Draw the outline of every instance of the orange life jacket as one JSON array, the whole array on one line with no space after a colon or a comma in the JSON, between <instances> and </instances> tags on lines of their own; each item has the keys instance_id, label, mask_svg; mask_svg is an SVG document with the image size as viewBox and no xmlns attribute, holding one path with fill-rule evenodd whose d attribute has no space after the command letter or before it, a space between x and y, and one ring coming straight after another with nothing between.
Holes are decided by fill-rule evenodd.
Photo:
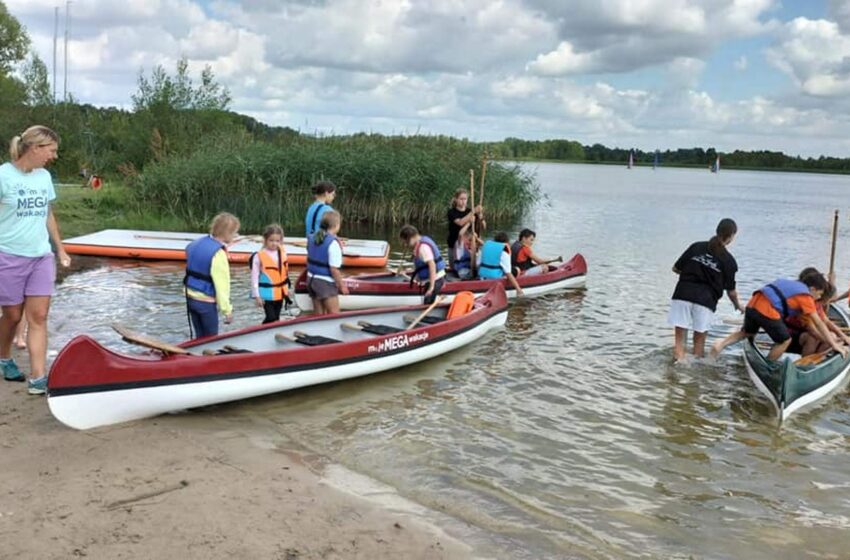
<instances>
[{"instance_id":1,"label":"orange life jacket","mask_svg":"<svg viewBox=\"0 0 850 560\"><path fill-rule=\"evenodd\" d=\"M463 316L471 311L474 307L475 295L470 291L462 291L457 293L454 298L447 314L447 319L452 319Z\"/></svg>"},{"instance_id":2,"label":"orange life jacket","mask_svg":"<svg viewBox=\"0 0 850 560\"><path fill-rule=\"evenodd\" d=\"M259 283L258 284L260 297L266 301L279 301L288 296L289 272L288 262L286 253L283 247L278 247L278 262L276 262L264 249L255 254L259 257L260 265Z\"/></svg>"}]
</instances>

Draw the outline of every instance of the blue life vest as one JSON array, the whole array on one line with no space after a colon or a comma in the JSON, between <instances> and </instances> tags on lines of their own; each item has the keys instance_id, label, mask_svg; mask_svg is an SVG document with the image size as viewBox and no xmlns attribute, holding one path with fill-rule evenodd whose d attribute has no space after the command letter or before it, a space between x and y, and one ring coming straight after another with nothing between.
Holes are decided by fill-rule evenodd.
<instances>
[{"instance_id":1,"label":"blue life vest","mask_svg":"<svg viewBox=\"0 0 850 560\"><path fill-rule=\"evenodd\" d=\"M482 279L496 279L505 277L505 273L501 265L501 254L506 251L510 254L510 247L504 243L491 240L487 240L482 247L482 253L481 262L479 266L479 277Z\"/></svg>"},{"instance_id":2,"label":"blue life vest","mask_svg":"<svg viewBox=\"0 0 850 560\"><path fill-rule=\"evenodd\" d=\"M454 262L455 270L470 270L471 266L471 255L469 250L461 244L461 251L460 258L456 258ZM463 240L458 240L458 243L463 243Z\"/></svg>"},{"instance_id":3,"label":"blue life vest","mask_svg":"<svg viewBox=\"0 0 850 560\"><path fill-rule=\"evenodd\" d=\"M422 243L429 246L434 256L435 272L438 273L445 269L445 264L439 249L433 240L427 236L421 236L420 240L414 248L414 264L415 268L413 276L421 282L429 282L429 265L419 257L419 249Z\"/></svg>"},{"instance_id":4,"label":"blue life vest","mask_svg":"<svg viewBox=\"0 0 850 560\"><path fill-rule=\"evenodd\" d=\"M305 220L306 230L306 237L309 242L315 232L320 228L322 215L326 212L333 210L331 206L323 202L316 200L308 209Z\"/></svg>"},{"instance_id":5,"label":"blue life vest","mask_svg":"<svg viewBox=\"0 0 850 560\"><path fill-rule=\"evenodd\" d=\"M796 280L784 279L779 279L769 284L758 290L769 300L771 304L780 314L783 319L799 314L799 311L788 307L787 300L792 297L803 294L810 294L809 288L802 282Z\"/></svg>"},{"instance_id":6,"label":"blue life vest","mask_svg":"<svg viewBox=\"0 0 850 560\"><path fill-rule=\"evenodd\" d=\"M184 278L184 285L188 288L204 294L211 297L215 297L216 293L211 274L212 261L214 256L225 247L222 243L208 235L191 242L186 248L186 274Z\"/></svg>"},{"instance_id":7,"label":"blue life vest","mask_svg":"<svg viewBox=\"0 0 850 560\"><path fill-rule=\"evenodd\" d=\"M311 238L308 244L307 250L308 254L307 263L307 271L311 274L332 277L329 261L329 250L332 243L338 242L336 236L327 233L322 243L317 245Z\"/></svg>"}]
</instances>

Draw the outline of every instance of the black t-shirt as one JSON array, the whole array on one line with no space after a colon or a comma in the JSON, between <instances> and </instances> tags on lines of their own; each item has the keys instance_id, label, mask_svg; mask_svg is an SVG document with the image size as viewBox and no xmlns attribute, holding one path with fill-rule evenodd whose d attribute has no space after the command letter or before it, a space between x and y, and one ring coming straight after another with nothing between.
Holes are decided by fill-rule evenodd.
<instances>
[{"instance_id":1,"label":"black t-shirt","mask_svg":"<svg viewBox=\"0 0 850 560\"><path fill-rule=\"evenodd\" d=\"M721 298L724 291L734 290L736 285L735 278L738 269L737 264L733 256L727 252L719 258L709 253L709 242L698 242L691 245L680 257L673 266L680 271L679 278L672 299L686 301L701 305L715 311L718 302Z\"/></svg>"},{"instance_id":2,"label":"black t-shirt","mask_svg":"<svg viewBox=\"0 0 850 560\"><path fill-rule=\"evenodd\" d=\"M447 244L449 248L453 247L459 236L461 226L456 225L455 220L463 218L471 212L471 208L467 207L464 211L457 210L455 207L451 207L448 211L447 215L448 223L448 235Z\"/></svg>"}]
</instances>

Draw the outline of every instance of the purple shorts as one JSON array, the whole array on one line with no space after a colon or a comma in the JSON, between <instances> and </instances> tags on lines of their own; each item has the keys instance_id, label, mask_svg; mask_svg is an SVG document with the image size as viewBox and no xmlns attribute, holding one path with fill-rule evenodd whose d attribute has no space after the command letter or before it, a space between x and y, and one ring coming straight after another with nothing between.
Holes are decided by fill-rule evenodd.
<instances>
[{"instance_id":1,"label":"purple shorts","mask_svg":"<svg viewBox=\"0 0 850 560\"><path fill-rule=\"evenodd\" d=\"M53 253L38 257L23 257L0 252L0 306L12 306L22 304L26 297L39 296L53 296L56 273L55 259Z\"/></svg>"}]
</instances>

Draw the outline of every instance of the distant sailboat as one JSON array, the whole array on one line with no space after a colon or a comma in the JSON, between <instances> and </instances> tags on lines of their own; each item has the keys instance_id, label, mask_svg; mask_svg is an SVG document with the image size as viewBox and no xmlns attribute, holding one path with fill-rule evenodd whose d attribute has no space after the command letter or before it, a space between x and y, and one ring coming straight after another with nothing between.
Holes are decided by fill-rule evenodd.
<instances>
[{"instance_id":1,"label":"distant sailboat","mask_svg":"<svg viewBox=\"0 0 850 560\"><path fill-rule=\"evenodd\" d=\"M628 169L632 169L634 166L634 155L633 151L630 151L629 156L627 167Z\"/></svg>"},{"instance_id":2,"label":"distant sailboat","mask_svg":"<svg viewBox=\"0 0 850 560\"><path fill-rule=\"evenodd\" d=\"M710 168L711 172L714 173L718 173L720 169L720 156L718 155L714 163Z\"/></svg>"},{"instance_id":3,"label":"distant sailboat","mask_svg":"<svg viewBox=\"0 0 850 560\"><path fill-rule=\"evenodd\" d=\"M653 166L653 170L657 169L659 165L659 150L656 150L654 156Z\"/></svg>"}]
</instances>

